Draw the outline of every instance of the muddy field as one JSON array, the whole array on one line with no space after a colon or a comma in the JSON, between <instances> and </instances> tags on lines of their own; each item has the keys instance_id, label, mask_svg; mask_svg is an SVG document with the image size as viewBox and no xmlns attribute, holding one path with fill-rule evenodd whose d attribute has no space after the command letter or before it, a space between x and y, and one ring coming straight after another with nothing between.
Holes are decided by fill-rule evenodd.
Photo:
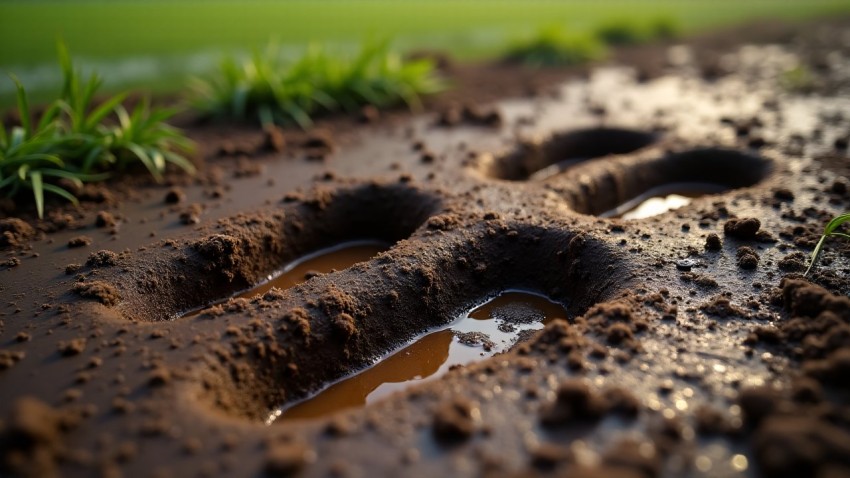
<instances>
[{"instance_id":1,"label":"muddy field","mask_svg":"<svg viewBox=\"0 0 850 478\"><path fill-rule=\"evenodd\" d=\"M196 179L173 174L165 187L131 177L84 190L81 210L57 204L44 222L9 201L3 203L0 340L0 474L32 476L535 476L849 476L850 456L850 242L831 238L819 264L804 278L808 257L829 219L850 209L850 21L835 20L792 26L767 23L698 37L687 44L660 44L622 49L608 65L538 72L507 64L467 65L442 62L457 88L432 100L423 114L364 111L360 118L326 118L314 130L261 132L245 126L203 125L181 119L200 147L201 172ZM653 197L683 207L658 214L634 207ZM786 85L784 73L801 63L812 75L805 84Z\"/></svg>"}]
</instances>

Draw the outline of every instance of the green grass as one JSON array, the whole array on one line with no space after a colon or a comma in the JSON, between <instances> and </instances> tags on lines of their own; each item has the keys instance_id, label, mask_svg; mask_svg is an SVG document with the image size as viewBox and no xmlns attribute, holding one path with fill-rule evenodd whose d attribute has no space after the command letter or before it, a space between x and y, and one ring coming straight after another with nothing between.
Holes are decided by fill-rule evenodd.
<instances>
[{"instance_id":1,"label":"green grass","mask_svg":"<svg viewBox=\"0 0 850 478\"><path fill-rule=\"evenodd\" d=\"M659 39L673 39L681 34L682 28L673 17L661 16L647 21L630 18L616 18L605 21L595 29L595 35L603 42L609 45L631 45Z\"/></svg>"},{"instance_id":2,"label":"green grass","mask_svg":"<svg viewBox=\"0 0 850 478\"><path fill-rule=\"evenodd\" d=\"M319 46L312 47L299 59L292 61L281 60L279 48L273 44L242 62L232 58L226 58L217 73L209 80L197 80L195 108L212 117L242 120L258 120L262 125L295 123L304 128L309 127L315 115L339 111L355 112L367 104L381 108L404 103L413 108L420 107L420 96L438 92L443 86L430 60L406 60L390 50L387 42L365 44L354 56L330 52Z\"/></svg>"},{"instance_id":3,"label":"green grass","mask_svg":"<svg viewBox=\"0 0 850 478\"><path fill-rule=\"evenodd\" d=\"M823 248L827 238L833 236L842 237L846 239L850 239L850 235L838 231L837 229L844 224L850 222L850 212L839 215L828 222L821 237L811 255L810 264L804 275L808 275L811 270L814 266Z\"/></svg>"},{"instance_id":4,"label":"green grass","mask_svg":"<svg viewBox=\"0 0 850 478\"><path fill-rule=\"evenodd\" d=\"M60 34L84 61L87 70L96 69L108 77L107 90L126 85L140 85L157 90L182 87L187 74L198 74L215 65L214 59L222 49L241 54L264 46L272 37L282 45L302 48L312 42L348 44L370 35L397 40L396 46L402 49L426 47L449 50L463 59L498 55L510 39L529 34L540 25L557 23L577 33L588 32L605 21L625 17L640 23L662 16L672 18L686 33L763 16L797 19L849 11L848 0L558 0L408 0L395 2L383 0L289 0L285 1L243 0L238 2L186 0L1 0L0 9L0 73L16 72L26 81L31 92L40 95L50 91L61 79L48 76L55 38ZM12 88L0 89L0 109L15 102Z\"/></svg>"},{"instance_id":5,"label":"green grass","mask_svg":"<svg viewBox=\"0 0 850 478\"><path fill-rule=\"evenodd\" d=\"M604 46L594 35L569 33L561 25L552 25L541 29L530 37L517 41L510 45L505 56L507 60L522 63L533 67L566 66L580 64L603 57L607 51Z\"/></svg>"},{"instance_id":6,"label":"green grass","mask_svg":"<svg viewBox=\"0 0 850 478\"><path fill-rule=\"evenodd\" d=\"M74 67L67 49L60 43L58 47L59 59L63 80L62 92L34 122L26 89L16 78L12 77L15 88L20 124L10 128L0 124L0 193L15 197L28 190L36 206L38 216L43 218L45 193L52 193L76 204L77 198L62 185L63 181L76 189L82 187L83 182L105 180L114 170L121 170L135 163L142 163L156 179L160 180L168 162L190 172L195 172L192 164L179 153L187 151L192 145L177 131L163 122L173 114L171 110L151 109L147 100L142 100L129 114L121 104L126 96L122 94L107 98L98 104L93 103L101 84L100 78L93 74L86 81Z\"/></svg>"}]
</instances>

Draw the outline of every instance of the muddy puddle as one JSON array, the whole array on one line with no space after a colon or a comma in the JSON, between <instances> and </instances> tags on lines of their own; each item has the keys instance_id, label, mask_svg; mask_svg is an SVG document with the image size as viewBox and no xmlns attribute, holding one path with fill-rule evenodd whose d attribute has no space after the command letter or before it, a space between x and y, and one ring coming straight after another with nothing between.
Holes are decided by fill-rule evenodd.
<instances>
[{"instance_id":1,"label":"muddy puddle","mask_svg":"<svg viewBox=\"0 0 850 478\"><path fill-rule=\"evenodd\" d=\"M720 193L731 189L726 186L714 183L676 183L656 187L635 198L628 201L619 206L600 215L600 217L613 218L620 218L628 220L642 219L662 214L690 204L692 200L703 196Z\"/></svg>"},{"instance_id":2,"label":"muddy puddle","mask_svg":"<svg viewBox=\"0 0 850 478\"><path fill-rule=\"evenodd\" d=\"M196 315L209 306L221 303L232 298L251 298L264 293L274 288L285 290L303 282L318 274L323 274L338 270L342 270L361 262L367 261L376 255L389 249L390 245L384 242L375 240L357 240L343 243L313 252L287 264L282 268L269 275L266 279L254 287L238 292L230 297L180 315L180 317L188 317Z\"/></svg>"},{"instance_id":3,"label":"muddy puddle","mask_svg":"<svg viewBox=\"0 0 850 478\"><path fill-rule=\"evenodd\" d=\"M567 319L567 314L563 306L539 295L522 291L507 291L475 308L445 328L427 334L401 350L381 360L369 368L332 385L304 401L276 410L269 417L266 423L277 423L321 417L345 409L367 405L389 395L394 392L403 390L414 384L438 378L455 366L468 364L508 350L528 334L540 329L547 323L558 318Z\"/></svg>"}]
</instances>

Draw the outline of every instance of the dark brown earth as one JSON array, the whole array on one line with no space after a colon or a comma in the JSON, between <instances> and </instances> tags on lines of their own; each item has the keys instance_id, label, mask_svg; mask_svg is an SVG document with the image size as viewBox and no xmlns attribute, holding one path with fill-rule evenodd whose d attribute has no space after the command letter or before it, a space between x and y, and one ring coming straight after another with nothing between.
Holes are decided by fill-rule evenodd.
<instances>
[{"instance_id":1,"label":"dark brown earth","mask_svg":"<svg viewBox=\"0 0 850 478\"><path fill-rule=\"evenodd\" d=\"M616 63L591 71L528 72L509 65L446 67L461 87L432 103L424 115L366 112L357 119L328 118L311 132L195 125L188 132L200 143L200 179L171 175L167 186L135 178L86 188L83 209L59 208L44 222L6 202L0 226L2 309L0 322L0 473L27 476L449 475L688 476L845 476L850 474L850 243L831 238L815 271L803 278L809 255L828 219L850 209L847 164L849 49L832 39L848 35L850 22L834 20L792 27L765 25L696 39L692 48L656 44L618 53ZM512 350L364 408L316 420L267 426L263 423L279 406L302 398L509 288L535 291L566 305L571 320L557 320ZM284 264L315 250L354 239L377 239L394 245L368 262L249 299L236 298L192 316L179 317L257 283ZM596 217L655 187L681 182L710 182L730 189L658 216L632 221ZM811 68L817 80L804 91L782 89L781 74L799 61ZM561 161L563 168L542 179L534 174ZM780 45L742 46L750 40Z\"/></svg>"}]
</instances>

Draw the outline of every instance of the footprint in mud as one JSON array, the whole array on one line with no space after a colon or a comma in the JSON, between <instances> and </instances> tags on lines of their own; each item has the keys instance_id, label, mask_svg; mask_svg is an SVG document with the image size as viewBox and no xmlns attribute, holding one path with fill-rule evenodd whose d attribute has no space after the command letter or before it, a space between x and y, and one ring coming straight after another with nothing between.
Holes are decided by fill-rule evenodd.
<instances>
[{"instance_id":1,"label":"footprint in mud","mask_svg":"<svg viewBox=\"0 0 850 478\"><path fill-rule=\"evenodd\" d=\"M703 196L721 193L730 189L726 186L714 183L685 182L669 184L653 188L635 198L599 215L604 218L619 218L629 220L643 219L661 214L690 204L692 200Z\"/></svg>"},{"instance_id":2,"label":"footprint in mud","mask_svg":"<svg viewBox=\"0 0 850 478\"><path fill-rule=\"evenodd\" d=\"M478 166L486 176L496 179L515 181L539 181L559 174L582 162L611 155L621 155L635 152L649 146L658 140L658 136L653 133L622 128L599 127L555 133L542 141L526 141L507 154L491 157Z\"/></svg>"},{"instance_id":3,"label":"footprint in mud","mask_svg":"<svg viewBox=\"0 0 850 478\"><path fill-rule=\"evenodd\" d=\"M389 249L390 245L386 242L375 240L360 240L346 242L322 249L301 257L287 264L279 270L268 275L266 279L253 287L236 293L229 297L179 315L178 317L190 317L196 315L211 305L222 303L232 298L251 298L265 293L274 288L285 290L295 286L317 275L348 268L358 263L367 261L376 255Z\"/></svg>"},{"instance_id":4,"label":"footprint in mud","mask_svg":"<svg viewBox=\"0 0 850 478\"><path fill-rule=\"evenodd\" d=\"M643 219L664 213L687 205L694 199L753 186L762 182L773 173L773 161L758 154L730 149L708 147L669 152L656 156L612 158L587 162L569 171L561 178L563 186L558 191L571 202L572 208L577 212L605 218L618 218L630 220Z\"/></svg>"},{"instance_id":5,"label":"footprint in mud","mask_svg":"<svg viewBox=\"0 0 850 478\"><path fill-rule=\"evenodd\" d=\"M381 360L371 367L331 385L310 398L274 411L267 419L267 423L274 421L281 422L322 417L344 409L364 406L415 384L438 378L455 366L465 365L506 351L554 319L567 319L567 314L563 306L541 296L527 292L507 291L474 309L443 329L429 333L401 350Z\"/></svg>"}]
</instances>

